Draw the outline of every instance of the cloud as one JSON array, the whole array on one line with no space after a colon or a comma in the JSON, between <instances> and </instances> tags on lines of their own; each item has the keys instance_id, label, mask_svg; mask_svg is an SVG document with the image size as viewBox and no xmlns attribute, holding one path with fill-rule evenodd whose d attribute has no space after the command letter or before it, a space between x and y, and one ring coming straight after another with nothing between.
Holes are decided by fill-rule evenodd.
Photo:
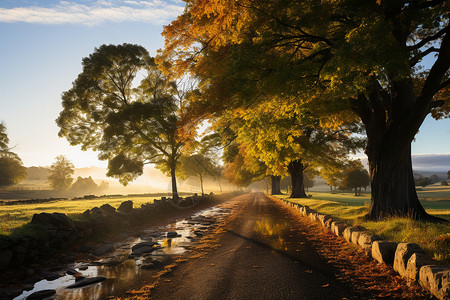
<instances>
[{"instance_id":1,"label":"cloud","mask_svg":"<svg viewBox=\"0 0 450 300\"><path fill-rule=\"evenodd\" d=\"M414 170L419 171L442 172L447 172L450 168L450 153L446 154L434 154L412 155L412 161Z\"/></svg>"},{"instance_id":2,"label":"cloud","mask_svg":"<svg viewBox=\"0 0 450 300\"><path fill-rule=\"evenodd\" d=\"M94 25L106 22L122 22L127 21L151 23L152 24L163 24L170 21L183 12L184 6L172 4L168 2L156 0L144 1L136 1L98 0L87 5L71 1L60 1L58 4L51 7L39 7L35 6L8 8L0 8L0 22L7 23L12 23L19 22L41 24L75 24Z\"/></svg>"}]
</instances>

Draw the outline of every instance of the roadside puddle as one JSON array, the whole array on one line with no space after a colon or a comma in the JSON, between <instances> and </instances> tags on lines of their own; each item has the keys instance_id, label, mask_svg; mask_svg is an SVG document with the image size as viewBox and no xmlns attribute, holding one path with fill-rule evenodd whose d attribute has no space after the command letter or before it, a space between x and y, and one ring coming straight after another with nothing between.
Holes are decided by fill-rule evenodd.
<instances>
[{"instance_id":1,"label":"roadside puddle","mask_svg":"<svg viewBox=\"0 0 450 300\"><path fill-rule=\"evenodd\" d=\"M49 290L54 290L55 294L50 296L50 299L87 299L100 299L117 293L124 294L133 284L144 280L166 265L171 264L175 255L182 255L198 240L217 226L230 213L230 209L224 208L218 206L203 210L183 220L161 227L151 227L140 232L138 237L126 236L122 242L114 243L115 250L107 255L103 255L100 259L93 262L78 262L63 267L55 273L59 275L36 282L31 290L25 292L13 299L18 300L25 299L33 293ZM66 288L76 283L90 283L92 281L99 281L82 287L72 288Z\"/></svg>"}]
</instances>

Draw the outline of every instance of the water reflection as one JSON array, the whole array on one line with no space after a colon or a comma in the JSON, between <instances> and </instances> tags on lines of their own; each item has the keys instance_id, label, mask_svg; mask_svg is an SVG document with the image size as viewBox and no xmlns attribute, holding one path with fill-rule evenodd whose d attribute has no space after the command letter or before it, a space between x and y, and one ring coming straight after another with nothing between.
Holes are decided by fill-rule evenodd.
<instances>
[{"instance_id":1,"label":"water reflection","mask_svg":"<svg viewBox=\"0 0 450 300\"><path fill-rule=\"evenodd\" d=\"M146 264L157 261L162 265L166 265L172 262L171 256L182 254L196 239L194 232L204 231L216 227L215 223L229 214L230 210L214 207L199 212L184 220L162 227L144 229L137 238L124 237L124 242L116 243L116 251L110 255L101 259L94 265L89 265L87 269L83 268L88 263L79 262L67 267L74 269L86 277L107 277L105 281L84 287L72 289L65 288L75 282L75 276L65 275L53 281L42 280L36 283L33 289L29 291L25 291L14 300L26 299L30 295L35 292L47 289L56 289L56 294L53 299L67 299L72 300L79 299L88 300L101 299L111 295L120 295L125 293L133 283L143 281L156 271L141 268ZM132 245L151 240L158 242L162 247L144 255L135 257L130 256ZM178 237L166 238L166 233L170 231L177 231Z\"/></svg>"},{"instance_id":2,"label":"water reflection","mask_svg":"<svg viewBox=\"0 0 450 300\"><path fill-rule=\"evenodd\" d=\"M267 238L272 248L278 250L287 250L287 246L285 241L283 237L285 233L290 230L291 224L286 221L277 221L269 217L262 218L263 219L256 221L254 231L262 235Z\"/></svg>"}]
</instances>

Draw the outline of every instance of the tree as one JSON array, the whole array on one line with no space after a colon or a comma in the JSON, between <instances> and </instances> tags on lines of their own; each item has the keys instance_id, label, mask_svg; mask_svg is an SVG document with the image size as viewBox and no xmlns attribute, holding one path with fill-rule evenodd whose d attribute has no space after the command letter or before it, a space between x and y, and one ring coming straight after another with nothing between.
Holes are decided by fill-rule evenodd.
<instances>
[{"instance_id":1,"label":"tree","mask_svg":"<svg viewBox=\"0 0 450 300\"><path fill-rule=\"evenodd\" d=\"M84 178L80 176L78 176L77 180L73 183L70 189L73 192L79 193L90 194L97 192L99 188L97 185L93 180L91 176Z\"/></svg>"},{"instance_id":2,"label":"tree","mask_svg":"<svg viewBox=\"0 0 450 300\"><path fill-rule=\"evenodd\" d=\"M355 189L355 196L358 196L358 188L365 187L369 185L370 181L369 175L366 169L362 165L360 161L354 161L349 164L349 166L343 171L343 175L340 187L342 189Z\"/></svg>"},{"instance_id":3,"label":"tree","mask_svg":"<svg viewBox=\"0 0 450 300\"><path fill-rule=\"evenodd\" d=\"M81 145L83 150L90 148L99 152L99 159L108 161L108 176L118 178L121 183L125 185L139 176L143 174L143 165L152 163L171 176L173 198L178 199L176 179L176 167L183 148L195 132L195 126L183 126L182 109L185 95L174 82L169 82L158 69L154 61L142 46L128 44L120 45L103 45L96 49L90 56L83 59L83 70L74 82L71 89L63 93L62 98L63 109L57 121L60 130L59 135L67 138L71 145ZM137 87L135 82L139 82Z\"/></svg>"},{"instance_id":4,"label":"tree","mask_svg":"<svg viewBox=\"0 0 450 300\"><path fill-rule=\"evenodd\" d=\"M50 174L48 179L53 190L57 190L62 191L68 189L71 185L73 181L74 167L73 163L64 156L60 155L56 157L55 162L51 165L50 170Z\"/></svg>"},{"instance_id":5,"label":"tree","mask_svg":"<svg viewBox=\"0 0 450 300\"><path fill-rule=\"evenodd\" d=\"M450 179L450 169L447 173L448 179Z\"/></svg>"},{"instance_id":6,"label":"tree","mask_svg":"<svg viewBox=\"0 0 450 300\"><path fill-rule=\"evenodd\" d=\"M8 147L9 141L6 130L6 126L2 123L0 123L0 187L16 184L22 180L26 177L26 169L23 165L22 162L17 154L10 151L12 149Z\"/></svg>"},{"instance_id":7,"label":"tree","mask_svg":"<svg viewBox=\"0 0 450 300\"><path fill-rule=\"evenodd\" d=\"M203 188L204 179L208 176L213 176L215 171L215 166L210 158L204 155L200 154L195 154L190 156L181 157L180 162L181 160L181 169L183 173L187 176L192 175L198 177L200 181L201 191L202 195L204 195L204 186Z\"/></svg>"},{"instance_id":8,"label":"tree","mask_svg":"<svg viewBox=\"0 0 450 300\"><path fill-rule=\"evenodd\" d=\"M237 1L187 1L185 12L163 30L166 42L161 58L173 61L167 67L175 76L188 72L195 74L202 80L206 103L216 111L238 106L244 107L261 99L259 95L282 95L311 100L310 111L328 118L329 123L339 123L353 116L341 113L350 109L354 112L353 119L363 122L368 140L366 152L368 157L371 181L371 206L366 218L376 220L384 217L401 216L427 220L438 220L425 212L418 199L414 186L411 159L411 143L427 115L439 118L449 116L448 94L450 57L449 2L444 0L430 1L419 0L409 1L374 0L361 2L349 1L260 1L241 0ZM420 68L421 59L434 53L438 56L430 68Z\"/></svg>"}]
</instances>

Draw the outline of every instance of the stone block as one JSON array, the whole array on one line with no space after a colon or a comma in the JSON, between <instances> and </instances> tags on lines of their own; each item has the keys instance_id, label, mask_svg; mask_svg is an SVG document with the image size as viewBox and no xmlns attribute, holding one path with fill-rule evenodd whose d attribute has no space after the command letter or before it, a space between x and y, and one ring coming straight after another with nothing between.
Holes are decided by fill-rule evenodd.
<instances>
[{"instance_id":1,"label":"stone block","mask_svg":"<svg viewBox=\"0 0 450 300\"><path fill-rule=\"evenodd\" d=\"M423 288L428 290L437 298L441 300L446 299L450 299L450 268L442 266L427 265L420 268L419 277L419 283Z\"/></svg>"},{"instance_id":2,"label":"stone block","mask_svg":"<svg viewBox=\"0 0 450 300\"><path fill-rule=\"evenodd\" d=\"M318 214L318 218L320 222L322 225L322 226L326 227L325 223L326 223L327 220L331 219L331 217L327 215L322 214Z\"/></svg>"},{"instance_id":3,"label":"stone block","mask_svg":"<svg viewBox=\"0 0 450 300\"><path fill-rule=\"evenodd\" d=\"M399 243L395 252L395 254L393 266L394 270L399 273L400 276L405 277L406 277L406 270L408 261L413 254L416 253L423 253L423 251L420 247L420 246L414 243Z\"/></svg>"},{"instance_id":4,"label":"stone block","mask_svg":"<svg viewBox=\"0 0 450 300\"><path fill-rule=\"evenodd\" d=\"M397 243L389 241L379 240L381 241L374 241L372 244L372 257L377 261L381 263L384 263L391 266L393 265L395 254L397 246Z\"/></svg>"},{"instance_id":5,"label":"stone block","mask_svg":"<svg viewBox=\"0 0 450 300\"><path fill-rule=\"evenodd\" d=\"M433 265L434 263L432 259L427 255L424 253L416 253L412 254L407 263L406 272L406 279L412 281L417 281L419 280L419 276L420 268L426 265Z\"/></svg>"},{"instance_id":6,"label":"stone block","mask_svg":"<svg viewBox=\"0 0 450 300\"><path fill-rule=\"evenodd\" d=\"M355 231L360 231L360 227L356 226L351 226L344 229L343 234L344 239L348 242L351 242L352 233Z\"/></svg>"},{"instance_id":7,"label":"stone block","mask_svg":"<svg viewBox=\"0 0 450 300\"><path fill-rule=\"evenodd\" d=\"M363 232L360 233L358 240L358 245L364 250L366 255L371 256L372 254L372 244L373 242L378 240L378 241L383 239L381 237L377 235L373 235Z\"/></svg>"},{"instance_id":8,"label":"stone block","mask_svg":"<svg viewBox=\"0 0 450 300\"><path fill-rule=\"evenodd\" d=\"M332 223L332 232L337 236L342 236L343 232L348 226L348 225L339 221L335 221L333 222Z\"/></svg>"}]
</instances>

